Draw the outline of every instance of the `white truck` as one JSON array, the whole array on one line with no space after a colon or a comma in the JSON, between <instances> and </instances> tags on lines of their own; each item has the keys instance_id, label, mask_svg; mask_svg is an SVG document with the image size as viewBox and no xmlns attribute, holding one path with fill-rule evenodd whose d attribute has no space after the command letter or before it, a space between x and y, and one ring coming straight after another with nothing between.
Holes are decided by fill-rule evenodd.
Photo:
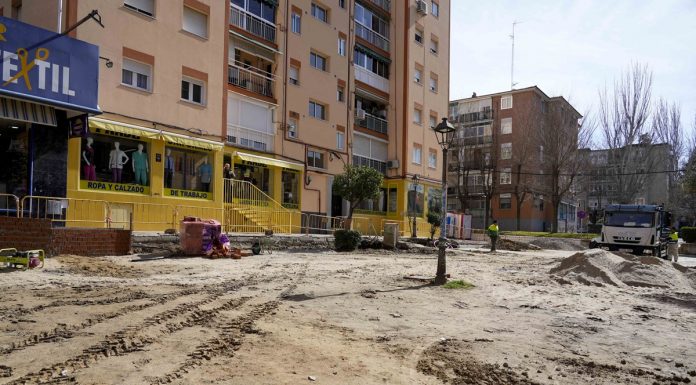
<instances>
[{"instance_id":1,"label":"white truck","mask_svg":"<svg viewBox=\"0 0 696 385\"><path fill-rule=\"evenodd\" d=\"M635 254L641 255L646 250L650 250L655 257L667 258L666 252L671 220L671 213L664 211L663 206L653 205L626 205L610 204L605 209L605 215L600 237L594 238L590 243L590 248L607 248L611 251L623 249L629 249Z\"/></svg>"}]
</instances>

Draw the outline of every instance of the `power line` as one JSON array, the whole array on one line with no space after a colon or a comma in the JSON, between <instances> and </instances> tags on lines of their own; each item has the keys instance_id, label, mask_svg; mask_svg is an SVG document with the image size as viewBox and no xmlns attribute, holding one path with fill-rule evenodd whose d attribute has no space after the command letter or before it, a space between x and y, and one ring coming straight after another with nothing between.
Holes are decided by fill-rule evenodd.
<instances>
[{"instance_id":1,"label":"power line","mask_svg":"<svg viewBox=\"0 0 696 385\"><path fill-rule=\"evenodd\" d=\"M640 175L663 174L668 174L673 173L686 172L686 169L681 169L677 170L651 171L645 172L623 173L606 174L602 175L577 173L576 174L566 173L559 173L555 175L561 176L586 177L603 177L626 176ZM555 174L549 173L538 173L519 171L512 171L504 172L517 175L547 176L551 176ZM480 169L467 169L472 172L483 171ZM488 172L497 171L490 169L486 169ZM498 174L503 171L497 170Z\"/></svg>"}]
</instances>

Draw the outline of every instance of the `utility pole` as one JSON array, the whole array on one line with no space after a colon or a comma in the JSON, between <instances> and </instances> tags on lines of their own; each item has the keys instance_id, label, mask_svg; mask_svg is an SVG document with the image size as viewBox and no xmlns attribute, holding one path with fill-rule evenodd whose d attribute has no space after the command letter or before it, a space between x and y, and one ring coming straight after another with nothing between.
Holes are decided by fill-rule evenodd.
<instances>
[{"instance_id":1,"label":"utility pole","mask_svg":"<svg viewBox=\"0 0 696 385\"><path fill-rule=\"evenodd\" d=\"M512 33L510 37L512 41L511 65L511 89L515 89L514 88L517 83L514 82L514 58L515 36L515 28L516 24L522 23L515 20L512 24Z\"/></svg>"}]
</instances>

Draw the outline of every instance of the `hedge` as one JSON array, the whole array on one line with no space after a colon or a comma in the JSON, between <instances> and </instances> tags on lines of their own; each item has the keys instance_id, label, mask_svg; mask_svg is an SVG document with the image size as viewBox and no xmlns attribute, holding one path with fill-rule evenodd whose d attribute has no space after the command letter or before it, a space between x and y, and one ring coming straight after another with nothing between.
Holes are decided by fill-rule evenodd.
<instances>
[{"instance_id":1,"label":"hedge","mask_svg":"<svg viewBox=\"0 0 696 385\"><path fill-rule=\"evenodd\" d=\"M681 236L685 243L696 243L696 227L681 227L680 232L681 230Z\"/></svg>"},{"instance_id":2,"label":"hedge","mask_svg":"<svg viewBox=\"0 0 696 385\"><path fill-rule=\"evenodd\" d=\"M361 234L357 231L340 229L334 232L335 242L335 247L337 251L353 251L357 248L360 243L361 239Z\"/></svg>"}]
</instances>

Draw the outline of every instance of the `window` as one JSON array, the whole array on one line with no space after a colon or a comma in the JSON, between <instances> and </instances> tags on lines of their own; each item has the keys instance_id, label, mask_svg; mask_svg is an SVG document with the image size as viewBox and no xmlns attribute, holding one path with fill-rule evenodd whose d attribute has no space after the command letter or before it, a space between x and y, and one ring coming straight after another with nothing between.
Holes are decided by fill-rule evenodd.
<instances>
[{"instance_id":1,"label":"window","mask_svg":"<svg viewBox=\"0 0 696 385\"><path fill-rule=\"evenodd\" d=\"M136 88L147 91L151 91L151 85L152 67L146 64L138 62L125 58L123 59L122 76L122 84L127 86Z\"/></svg>"},{"instance_id":2,"label":"window","mask_svg":"<svg viewBox=\"0 0 696 385\"><path fill-rule=\"evenodd\" d=\"M422 111L419 109L414 109L413 122L420 125L421 123L422 125Z\"/></svg>"},{"instance_id":3,"label":"window","mask_svg":"<svg viewBox=\"0 0 696 385\"><path fill-rule=\"evenodd\" d=\"M289 83L295 85L299 85L299 68L294 66L290 66L289 69L289 73L288 75L289 79Z\"/></svg>"},{"instance_id":4,"label":"window","mask_svg":"<svg viewBox=\"0 0 696 385\"><path fill-rule=\"evenodd\" d=\"M143 140L138 136L120 137L118 133L107 131L102 134L90 133L90 138L82 140L82 150L80 154L82 165L81 180L88 184L82 188L96 188L92 182L112 182L113 185L106 184L107 191L118 191L120 183L131 184L133 188L119 190L131 193L142 193L149 194L146 186L150 186L151 155L149 141Z\"/></svg>"},{"instance_id":5,"label":"window","mask_svg":"<svg viewBox=\"0 0 696 385\"><path fill-rule=\"evenodd\" d=\"M437 93L438 91L438 79L431 74L429 88L430 86L430 91L433 92Z\"/></svg>"},{"instance_id":6,"label":"window","mask_svg":"<svg viewBox=\"0 0 696 385\"><path fill-rule=\"evenodd\" d=\"M502 143L501 146L501 159L511 159L512 155L512 143Z\"/></svg>"},{"instance_id":7,"label":"window","mask_svg":"<svg viewBox=\"0 0 696 385\"><path fill-rule=\"evenodd\" d=\"M439 43L438 41L431 38L430 45L430 52L435 55L439 54L438 53L439 47Z\"/></svg>"},{"instance_id":8,"label":"window","mask_svg":"<svg viewBox=\"0 0 696 385\"><path fill-rule=\"evenodd\" d=\"M337 143L336 145L337 149L342 150L344 149L345 138L345 134L344 133L339 131L336 136Z\"/></svg>"},{"instance_id":9,"label":"window","mask_svg":"<svg viewBox=\"0 0 696 385\"><path fill-rule=\"evenodd\" d=\"M389 79L389 63L388 63L373 55L359 45L356 45L354 52L354 63L359 66L364 68L377 75L384 78Z\"/></svg>"},{"instance_id":10,"label":"window","mask_svg":"<svg viewBox=\"0 0 696 385\"><path fill-rule=\"evenodd\" d=\"M511 168L502 168L500 174L500 183L501 185L506 184L511 184Z\"/></svg>"},{"instance_id":11,"label":"window","mask_svg":"<svg viewBox=\"0 0 696 385\"><path fill-rule=\"evenodd\" d=\"M420 84L421 83L422 75L422 70L421 70L417 68L415 69L414 80L415 82Z\"/></svg>"},{"instance_id":12,"label":"window","mask_svg":"<svg viewBox=\"0 0 696 385\"><path fill-rule=\"evenodd\" d=\"M290 118L288 121L287 134L289 138L297 138L298 122L298 120L294 118Z\"/></svg>"},{"instance_id":13,"label":"window","mask_svg":"<svg viewBox=\"0 0 696 385\"><path fill-rule=\"evenodd\" d=\"M415 33L415 41L420 44L422 45L424 40L423 34L424 34L423 30L416 28Z\"/></svg>"},{"instance_id":14,"label":"window","mask_svg":"<svg viewBox=\"0 0 696 385\"><path fill-rule=\"evenodd\" d=\"M323 120L326 120L326 108L324 105L311 101L309 103L309 115L315 118Z\"/></svg>"},{"instance_id":15,"label":"window","mask_svg":"<svg viewBox=\"0 0 696 385\"><path fill-rule=\"evenodd\" d=\"M154 0L124 0L124 7L133 10L137 12L151 17L155 17L155 7Z\"/></svg>"},{"instance_id":16,"label":"window","mask_svg":"<svg viewBox=\"0 0 696 385\"><path fill-rule=\"evenodd\" d=\"M188 7L184 7L183 14L183 29L188 32L207 39L208 33L208 29L207 25L208 23L208 19L207 15L200 12L194 10Z\"/></svg>"},{"instance_id":17,"label":"window","mask_svg":"<svg viewBox=\"0 0 696 385\"><path fill-rule=\"evenodd\" d=\"M211 192L215 173L212 164L213 154L207 151L186 149L168 145L165 147L164 162L164 189L187 190L202 192ZM188 195L181 194L177 191L169 191L165 190L165 195L170 196L179 197Z\"/></svg>"},{"instance_id":18,"label":"window","mask_svg":"<svg viewBox=\"0 0 696 385\"><path fill-rule=\"evenodd\" d=\"M420 165L422 162L421 158L422 156L422 149L420 145L416 144L415 143L412 152L412 162Z\"/></svg>"},{"instance_id":19,"label":"window","mask_svg":"<svg viewBox=\"0 0 696 385\"><path fill-rule=\"evenodd\" d=\"M435 128L437 124L437 117L433 115L430 115L430 121L429 119L430 127L431 128Z\"/></svg>"},{"instance_id":20,"label":"window","mask_svg":"<svg viewBox=\"0 0 696 385\"><path fill-rule=\"evenodd\" d=\"M436 168L437 166L437 152L434 150L430 150L428 155L428 167L432 168Z\"/></svg>"},{"instance_id":21,"label":"window","mask_svg":"<svg viewBox=\"0 0 696 385\"><path fill-rule=\"evenodd\" d=\"M437 2L433 1L432 0L431 11L432 15L437 18L438 16L439 18L439 5Z\"/></svg>"},{"instance_id":22,"label":"window","mask_svg":"<svg viewBox=\"0 0 696 385\"><path fill-rule=\"evenodd\" d=\"M500 194L499 199L499 208L502 209L511 209L511 195L512 194L509 193L505 194Z\"/></svg>"},{"instance_id":23,"label":"window","mask_svg":"<svg viewBox=\"0 0 696 385\"><path fill-rule=\"evenodd\" d=\"M503 118L505 119L501 119L501 134L511 134L512 132L512 118Z\"/></svg>"},{"instance_id":24,"label":"window","mask_svg":"<svg viewBox=\"0 0 696 385\"><path fill-rule=\"evenodd\" d=\"M324 168L324 154L321 152L314 150L309 150L307 154L307 166L309 167L320 168Z\"/></svg>"},{"instance_id":25,"label":"window","mask_svg":"<svg viewBox=\"0 0 696 385\"><path fill-rule=\"evenodd\" d=\"M346 56L346 39L343 37L339 37L338 42L338 54L341 56Z\"/></svg>"},{"instance_id":26,"label":"window","mask_svg":"<svg viewBox=\"0 0 696 385\"><path fill-rule=\"evenodd\" d=\"M200 104L204 104L204 99L205 87L204 82L188 78L183 78L181 84L181 96L182 100L188 101L194 103Z\"/></svg>"},{"instance_id":27,"label":"window","mask_svg":"<svg viewBox=\"0 0 696 385\"><path fill-rule=\"evenodd\" d=\"M313 17L326 23L328 23L328 11L324 8L314 3L312 3L311 8L311 12Z\"/></svg>"},{"instance_id":28,"label":"window","mask_svg":"<svg viewBox=\"0 0 696 385\"><path fill-rule=\"evenodd\" d=\"M511 94L510 96L505 96L501 98L501 109L508 109L512 108L513 102Z\"/></svg>"},{"instance_id":29,"label":"window","mask_svg":"<svg viewBox=\"0 0 696 385\"><path fill-rule=\"evenodd\" d=\"M311 52L310 55L310 63L312 67L319 69L323 71L327 71L327 59L324 57L318 54Z\"/></svg>"},{"instance_id":30,"label":"window","mask_svg":"<svg viewBox=\"0 0 696 385\"><path fill-rule=\"evenodd\" d=\"M339 7L343 8L344 10L346 7L345 0L339 0Z\"/></svg>"},{"instance_id":31,"label":"window","mask_svg":"<svg viewBox=\"0 0 696 385\"><path fill-rule=\"evenodd\" d=\"M389 21L379 16L368 8L364 7L359 3L355 1L355 11L354 20L362 26L373 31L387 39L389 39ZM357 35L363 38L370 37L367 35L362 34L364 33L370 34L370 31L364 31L360 30L356 30Z\"/></svg>"},{"instance_id":32,"label":"window","mask_svg":"<svg viewBox=\"0 0 696 385\"><path fill-rule=\"evenodd\" d=\"M294 11L292 12L291 21L291 29L293 33L300 34L301 32L301 14Z\"/></svg>"},{"instance_id":33,"label":"window","mask_svg":"<svg viewBox=\"0 0 696 385\"><path fill-rule=\"evenodd\" d=\"M337 101L341 102L345 102L345 90L344 86L338 86L337 89Z\"/></svg>"}]
</instances>

